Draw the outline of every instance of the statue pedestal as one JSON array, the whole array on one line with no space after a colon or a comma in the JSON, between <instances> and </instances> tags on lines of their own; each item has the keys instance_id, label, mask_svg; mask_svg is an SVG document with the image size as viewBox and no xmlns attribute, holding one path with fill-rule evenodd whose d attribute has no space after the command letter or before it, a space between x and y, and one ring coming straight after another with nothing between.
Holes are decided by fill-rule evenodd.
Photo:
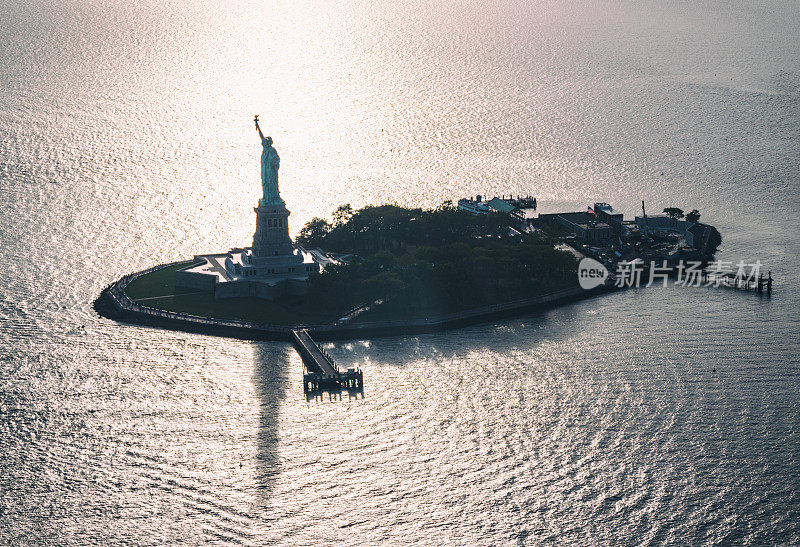
<instances>
[{"instance_id":1,"label":"statue pedestal","mask_svg":"<svg viewBox=\"0 0 800 547\"><path fill-rule=\"evenodd\" d=\"M288 218L290 213L283 204L260 206L254 209L257 215L256 226L252 248L254 257L259 258L288 256L293 254L293 246L288 230Z\"/></svg>"},{"instance_id":2,"label":"statue pedestal","mask_svg":"<svg viewBox=\"0 0 800 547\"><path fill-rule=\"evenodd\" d=\"M262 155L262 182L263 196L254 210L256 214L256 226L252 248L235 248L226 253L196 256L197 264L176 273L176 285L204 290L213 289L215 298L255 297L271 300L288 295L303 295L308 289L309 276L320 271L322 262L311 253L294 248L288 230L288 218L290 214L279 194L278 177L279 158L272 144L272 139L261 134L256 115L256 125L264 147Z\"/></svg>"}]
</instances>

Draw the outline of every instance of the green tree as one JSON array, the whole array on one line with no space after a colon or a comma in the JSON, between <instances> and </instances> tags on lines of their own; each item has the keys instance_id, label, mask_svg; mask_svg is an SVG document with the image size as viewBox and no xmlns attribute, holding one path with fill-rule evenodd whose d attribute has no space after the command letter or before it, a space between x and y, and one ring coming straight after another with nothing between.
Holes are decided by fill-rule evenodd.
<instances>
[{"instance_id":1,"label":"green tree","mask_svg":"<svg viewBox=\"0 0 800 547\"><path fill-rule=\"evenodd\" d=\"M364 280L360 286L360 291L363 298L367 301L371 301L380 298L391 300L396 295L402 292L406 289L406 285L396 273L387 271L383 271L375 275Z\"/></svg>"},{"instance_id":2,"label":"green tree","mask_svg":"<svg viewBox=\"0 0 800 547\"><path fill-rule=\"evenodd\" d=\"M333 218L334 226L338 227L343 225L349 221L352 217L354 215L354 211L348 202L347 204L341 205L335 210L333 214Z\"/></svg>"},{"instance_id":3,"label":"green tree","mask_svg":"<svg viewBox=\"0 0 800 547\"><path fill-rule=\"evenodd\" d=\"M325 238L331 231L331 226L326 220L318 217L315 217L305 225L301 230L297 238L297 243L303 246L320 246Z\"/></svg>"},{"instance_id":4,"label":"green tree","mask_svg":"<svg viewBox=\"0 0 800 547\"><path fill-rule=\"evenodd\" d=\"M674 207L670 207L663 209L664 213L671 218L675 219L679 219L684 217L684 213L682 209Z\"/></svg>"},{"instance_id":5,"label":"green tree","mask_svg":"<svg viewBox=\"0 0 800 547\"><path fill-rule=\"evenodd\" d=\"M697 223L699 221L700 217L700 213L697 209L693 209L693 210L686 214L685 217L686 221L693 223Z\"/></svg>"},{"instance_id":6,"label":"green tree","mask_svg":"<svg viewBox=\"0 0 800 547\"><path fill-rule=\"evenodd\" d=\"M311 241L332 252L360 254L363 260L340 265L328 265L321 274L311 276L308 300L324 308L343 312L355 305L381 298L383 303L365 313L365 317L377 318L413 315L422 316L522 298L574 285L576 262L572 254L558 250L539 238L527 234L513 240L508 237L509 216L501 214L475 215L446 206L431 210L403 208L396 205L367 206L354 212L348 205L337 208L338 224L315 218L301 233L300 242Z\"/></svg>"}]
</instances>

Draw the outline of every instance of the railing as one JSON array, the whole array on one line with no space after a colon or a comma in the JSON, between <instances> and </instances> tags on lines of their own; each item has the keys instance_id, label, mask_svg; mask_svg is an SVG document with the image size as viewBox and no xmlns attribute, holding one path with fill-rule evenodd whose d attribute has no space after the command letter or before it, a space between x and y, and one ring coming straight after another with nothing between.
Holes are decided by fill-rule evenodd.
<instances>
[{"instance_id":1,"label":"railing","mask_svg":"<svg viewBox=\"0 0 800 547\"><path fill-rule=\"evenodd\" d=\"M319 333L333 333L341 331L362 331L375 329L404 328L430 328L461 320L466 320L523 308L550 303L561 299L575 297L587 292L579 287L559 290L552 293L505 303L485 306L464 311L418 319L375 321L342 325L330 324L289 326L210 318L182 312L168 311L143 305L133 301L125 294L125 290L130 283L137 278L162 268L178 265L187 261L178 261L158 265L125 276L109 286L108 291L114 306L119 310L160 318L216 327L225 327L273 334L290 335L293 329L307 329Z\"/></svg>"},{"instance_id":2,"label":"railing","mask_svg":"<svg viewBox=\"0 0 800 547\"><path fill-rule=\"evenodd\" d=\"M284 334L290 332L291 328L279 325L263 324L241 321L209 318L182 312L168 311L143 305L133 301L125 292L128 285L137 278L160 269L181 264L187 261L176 261L157 265L135 273L126 275L110 285L108 292L114 305L118 310L142 314L167 319L184 321L196 324L220 327L227 327Z\"/></svg>"}]
</instances>

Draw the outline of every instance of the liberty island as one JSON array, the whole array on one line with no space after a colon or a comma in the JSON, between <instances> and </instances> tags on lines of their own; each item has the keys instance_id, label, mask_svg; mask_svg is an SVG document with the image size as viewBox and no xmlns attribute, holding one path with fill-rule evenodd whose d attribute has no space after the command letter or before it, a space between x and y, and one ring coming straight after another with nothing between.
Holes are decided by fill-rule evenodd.
<instances>
[{"instance_id":1,"label":"liberty island","mask_svg":"<svg viewBox=\"0 0 800 547\"><path fill-rule=\"evenodd\" d=\"M314 217L300 231L295 243L289 235L289 212L280 194L278 178L280 159L272 138L263 134L257 115L253 121L261 144L260 171L262 195L255 208L256 224L251 246L220 253L195 255L192 260L172 263L127 276L103 291L112 307L96 306L99 312L110 317L182 330L186 329L244 338L297 339L297 328L322 339L407 334L446 329L555 306L619 289L610 275L600 286L582 287L579 283L578 260L590 258L613 272L618 264L650 258L666 261L712 257L721 239L715 228L697 222L698 211L691 213L693 222L644 214L629 222L607 204L597 203L586 211L526 217L513 200L495 198L482 208L465 208L446 201L436 209L409 208L396 205L367 206L354 211L348 204L338 206L331 221ZM680 210L668 207L673 216Z\"/></svg>"},{"instance_id":2,"label":"liberty island","mask_svg":"<svg viewBox=\"0 0 800 547\"><path fill-rule=\"evenodd\" d=\"M278 179L280 160L272 138L263 134L256 115L254 122L262 147L260 166L262 196L254 208L256 223L252 246L222 253L197 255L190 261L169 264L127 276L105 289L94 308L104 316L158 327L249 339L279 339L293 341L306 366L303 383L306 394L332 389L363 390L363 376L359 368L342 371L315 339L354 338L431 332L557 306L625 288L608 276L589 286L579 282L578 258L603 268L659 252L663 257L712 256L721 239L715 228L697 223L699 212L692 212L692 223L668 217L647 217L627 222L606 203L596 203L590 211L540 215L534 220L500 197L489 201L486 207L464 209L462 199L457 209L450 201L433 210L414 209L393 205L367 206L355 211L347 204L336 208L333 223L316 217L307 223L293 243L288 228L289 211L280 195ZM696 238L703 243L700 250L686 244ZM674 241L674 246L664 246L664 239ZM658 235L668 228L677 233ZM674 217L679 209L667 208Z\"/></svg>"},{"instance_id":3,"label":"liberty island","mask_svg":"<svg viewBox=\"0 0 800 547\"><path fill-rule=\"evenodd\" d=\"M280 159L271 136L265 135L256 116L253 122L262 147L260 159L261 196L253 210L257 219L251 246L217 253L195 255L192 259L159 266L126 276L106 289L96 303L96 311L111 318L180 330L191 330L244 338L292 339L294 329L306 327L316 337L324 338L421 332L439 330L538 307L550 307L569 300L585 298L604 290L582 291L576 284L574 256L510 227L519 219L505 214L474 215L446 204L436 210L411 209L393 205L368 206L355 211L345 204L335 211L333 224L315 217L301 230L296 244L289 235L289 211L279 192ZM501 272L485 268L486 253L496 256L495 264L505 264ZM431 299L431 290L440 295ZM539 267L529 267L532 259Z\"/></svg>"}]
</instances>

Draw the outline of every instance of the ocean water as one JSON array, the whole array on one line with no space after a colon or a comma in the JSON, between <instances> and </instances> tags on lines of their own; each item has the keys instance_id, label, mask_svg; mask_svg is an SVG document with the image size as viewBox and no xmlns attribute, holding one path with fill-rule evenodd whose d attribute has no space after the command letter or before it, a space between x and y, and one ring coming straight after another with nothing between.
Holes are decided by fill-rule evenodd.
<instances>
[{"instance_id":1,"label":"ocean water","mask_svg":"<svg viewBox=\"0 0 800 547\"><path fill-rule=\"evenodd\" d=\"M796 2L424 2L182 1L0 0L0 428L0 544L317 544L321 542L457 544L800 544L800 231L800 10ZM631 290L537 314L431 335L327 343L339 362L365 370L364 398L307 400L301 390L302 361L288 344L246 342L123 325L95 316L90 303L105 285L127 272L201 253L250 244L259 192L259 142L251 122L256 112L281 155L281 192L291 212L291 230L347 201L355 206L384 202L429 206L475 194L534 194L543 206L579 208L600 199L633 216L645 199L649 212L672 206L698 210L723 233L722 260L762 261L776 279L772 299L724 289L671 287Z\"/></svg>"}]
</instances>

